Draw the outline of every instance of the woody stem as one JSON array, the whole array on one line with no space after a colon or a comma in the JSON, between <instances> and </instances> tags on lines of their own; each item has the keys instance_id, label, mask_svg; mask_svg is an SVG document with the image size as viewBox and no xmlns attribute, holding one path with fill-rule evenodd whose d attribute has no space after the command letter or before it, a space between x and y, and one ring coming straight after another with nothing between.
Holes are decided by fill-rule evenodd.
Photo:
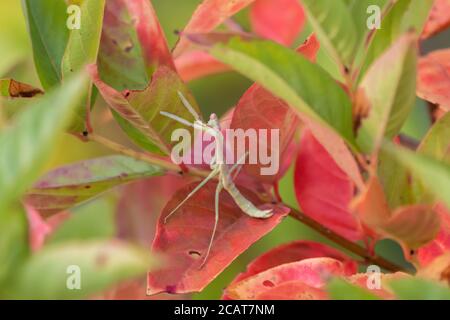
<instances>
[{"instance_id":1,"label":"woody stem","mask_svg":"<svg viewBox=\"0 0 450 320\"><path fill-rule=\"evenodd\" d=\"M372 255L363 247L339 235L333 231L325 227L310 217L307 216L299 210L290 207L290 215L297 220L313 229L340 246L357 255L365 259L365 261L379 266L389 271L405 271L400 267L380 256ZM180 167L177 165L171 162L169 158L157 156L152 154L135 151L108 139L104 137L92 133L88 135L87 140L96 142L116 152L133 158L142 161L158 166L168 171L176 172L180 172ZM207 177L210 172L206 170L193 168L189 168L188 174L194 176L203 177Z\"/></svg>"}]
</instances>

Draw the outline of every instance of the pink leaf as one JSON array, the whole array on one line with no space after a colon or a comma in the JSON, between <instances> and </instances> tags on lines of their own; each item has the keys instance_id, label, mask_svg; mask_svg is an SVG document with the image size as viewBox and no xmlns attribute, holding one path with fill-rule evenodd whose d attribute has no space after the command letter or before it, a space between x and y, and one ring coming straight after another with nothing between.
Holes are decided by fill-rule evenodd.
<instances>
[{"instance_id":1,"label":"pink leaf","mask_svg":"<svg viewBox=\"0 0 450 320\"><path fill-rule=\"evenodd\" d=\"M450 49L444 49L435 51L419 59L417 87L417 95L421 98L441 106L448 111L450 110Z\"/></svg>"},{"instance_id":2,"label":"pink leaf","mask_svg":"<svg viewBox=\"0 0 450 320\"><path fill-rule=\"evenodd\" d=\"M262 220L251 218L239 210L231 196L225 191L221 192L219 213L220 217L218 227L212 249L205 265L200 269L212 232L214 221L214 198L216 183L209 183L201 189L189 200L164 225L164 217L187 196L198 183L194 183L178 191L164 209L159 222L156 235L152 247L154 252L166 255L167 263L161 270L150 273L148 279L148 294L154 294L162 292L175 293L199 292L207 285L237 257L256 241L273 229L290 211L286 208L278 205L272 206L275 211L274 217ZM240 188L244 195L256 205L263 203L251 192Z\"/></svg>"},{"instance_id":3,"label":"pink leaf","mask_svg":"<svg viewBox=\"0 0 450 320\"><path fill-rule=\"evenodd\" d=\"M302 30L305 23L305 14L298 0L257 0L252 4L250 14L250 19L253 31L259 35L287 46L291 45L296 39Z\"/></svg>"},{"instance_id":4,"label":"pink leaf","mask_svg":"<svg viewBox=\"0 0 450 320\"><path fill-rule=\"evenodd\" d=\"M298 261L311 258L326 257L332 258L343 262L349 273L355 273L357 270L357 263L349 257L337 250L320 243L300 240L279 246L271 250L260 256L248 265L246 271L238 275L233 281L230 286L252 276L282 264ZM230 298L224 295L223 299L228 299ZM294 283L293 286L298 285Z\"/></svg>"},{"instance_id":5,"label":"pink leaf","mask_svg":"<svg viewBox=\"0 0 450 320\"><path fill-rule=\"evenodd\" d=\"M295 171L295 186L296 196L301 208L306 215L314 219L323 225L344 237L352 241L361 240L363 236L359 223L351 213L348 207L354 195L354 185L347 175L338 167L336 163L323 147L316 139L309 130L306 129L301 140L300 149L296 162Z\"/></svg>"},{"instance_id":6,"label":"pink leaf","mask_svg":"<svg viewBox=\"0 0 450 320\"><path fill-rule=\"evenodd\" d=\"M223 72L230 70L230 68L224 64L218 61L206 52L202 51L190 51L185 53L178 57L175 61L176 67L183 81L187 82L191 81L210 75Z\"/></svg>"},{"instance_id":7,"label":"pink leaf","mask_svg":"<svg viewBox=\"0 0 450 320\"><path fill-rule=\"evenodd\" d=\"M281 288L288 283L293 281L297 281L301 282L307 286L317 289L323 289L330 277L334 276L343 277L353 274L347 270L342 262L331 258L321 258L312 258L280 265L262 272L230 286L226 289L226 294L233 299L243 299L247 300L256 299L262 295L267 293L274 294L274 288ZM303 287L301 293L302 298L307 292L307 287ZM297 292L291 292L291 297L296 297ZM317 294L317 290L313 290L312 295Z\"/></svg>"},{"instance_id":8,"label":"pink leaf","mask_svg":"<svg viewBox=\"0 0 450 320\"><path fill-rule=\"evenodd\" d=\"M227 19L253 2L255 0L204 0L197 8L183 31L185 33L206 33L213 30ZM187 50L189 46L189 42L186 38L182 37L174 50L174 56L177 57Z\"/></svg>"},{"instance_id":9,"label":"pink leaf","mask_svg":"<svg viewBox=\"0 0 450 320\"><path fill-rule=\"evenodd\" d=\"M444 30L450 26L450 0L435 0L434 6L432 8L423 32L421 37L424 39L428 38Z\"/></svg>"},{"instance_id":10,"label":"pink leaf","mask_svg":"<svg viewBox=\"0 0 450 320\"><path fill-rule=\"evenodd\" d=\"M449 252L450 250L450 213L446 207L442 204L438 204L435 208L436 212L440 215L441 219L441 227L439 232L436 238L430 243L422 247L418 251L418 260L422 268L430 264L436 258Z\"/></svg>"}]
</instances>

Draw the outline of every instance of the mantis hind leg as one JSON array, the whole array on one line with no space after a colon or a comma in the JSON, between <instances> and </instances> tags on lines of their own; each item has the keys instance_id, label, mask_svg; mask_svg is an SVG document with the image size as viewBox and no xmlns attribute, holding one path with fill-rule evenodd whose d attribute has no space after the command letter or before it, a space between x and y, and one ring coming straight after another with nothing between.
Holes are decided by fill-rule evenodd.
<instances>
[{"instance_id":1,"label":"mantis hind leg","mask_svg":"<svg viewBox=\"0 0 450 320\"><path fill-rule=\"evenodd\" d=\"M164 223L167 223L168 219L188 200L198 191L210 180L216 176L219 172L216 168L202 181L188 194L184 200L177 205L177 207L172 210L164 219Z\"/></svg>"},{"instance_id":2,"label":"mantis hind leg","mask_svg":"<svg viewBox=\"0 0 450 320\"><path fill-rule=\"evenodd\" d=\"M222 189L222 184L219 182L216 188L215 197L215 220L212 234L209 243L204 259L200 267L201 268L204 266L209 256L212 246L217 229L219 218L219 199L220 193Z\"/></svg>"}]
</instances>

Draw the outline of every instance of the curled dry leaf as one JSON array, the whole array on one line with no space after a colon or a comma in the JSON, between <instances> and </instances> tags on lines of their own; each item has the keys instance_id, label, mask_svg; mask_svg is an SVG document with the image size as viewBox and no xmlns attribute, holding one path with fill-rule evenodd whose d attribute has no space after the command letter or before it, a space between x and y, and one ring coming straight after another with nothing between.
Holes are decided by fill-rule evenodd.
<instances>
[{"instance_id":1,"label":"curled dry leaf","mask_svg":"<svg viewBox=\"0 0 450 320\"><path fill-rule=\"evenodd\" d=\"M45 93L40 89L24 83L17 81L13 79L0 79L0 97L20 98L31 98L38 95Z\"/></svg>"},{"instance_id":2,"label":"curled dry leaf","mask_svg":"<svg viewBox=\"0 0 450 320\"><path fill-rule=\"evenodd\" d=\"M292 44L303 29L305 22L305 14L298 0L257 0L252 4L250 14L250 21L254 32L263 37L288 46Z\"/></svg>"},{"instance_id":3,"label":"curled dry leaf","mask_svg":"<svg viewBox=\"0 0 450 320\"><path fill-rule=\"evenodd\" d=\"M331 258L312 258L290 263L286 263L267 270L245 279L228 287L226 293L230 298L235 299L252 300L266 294L272 296L281 292L288 286L300 287L300 292L291 292L291 298L300 298L321 296L317 289L322 289L330 278L334 276L341 277L350 276L352 273L347 270L342 262ZM310 293L307 287L313 287ZM292 284L294 280L296 284Z\"/></svg>"},{"instance_id":4,"label":"curled dry leaf","mask_svg":"<svg viewBox=\"0 0 450 320\"><path fill-rule=\"evenodd\" d=\"M435 0L434 4L432 8L429 16L424 28L423 32L421 36L422 39L426 39L444 30L450 26L450 0Z\"/></svg>"},{"instance_id":5,"label":"curled dry leaf","mask_svg":"<svg viewBox=\"0 0 450 320\"><path fill-rule=\"evenodd\" d=\"M335 259L340 261L344 264L344 268L348 270L349 273L355 273L357 270L357 263L349 257L339 251L324 244L308 241L300 240L279 246L265 253L257 258L248 265L246 271L238 275L229 286L236 284L241 281L262 272L280 265L312 258L327 257ZM287 287L296 288L301 291L304 284L300 282L295 282L286 284ZM281 288L275 292L269 293L265 296L271 296L281 292ZM285 296L288 297L291 291L287 291ZM230 299L226 294L222 299Z\"/></svg>"},{"instance_id":6,"label":"curled dry leaf","mask_svg":"<svg viewBox=\"0 0 450 320\"><path fill-rule=\"evenodd\" d=\"M347 175L341 170L331 156L317 140L309 130L305 130L301 139L300 148L296 161L295 169L294 173L295 177L295 190L297 199L303 212L323 225L349 240L355 241L363 239L363 234L358 222L350 211L348 207L354 195L354 185Z\"/></svg>"},{"instance_id":7,"label":"curled dry leaf","mask_svg":"<svg viewBox=\"0 0 450 320\"><path fill-rule=\"evenodd\" d=\"M163 268L148 275L148 294L154 294L162 292L175 293L184 293L200 291L205 287L238 256L251 245L274 228L288 214L290 210L280 205L273 205L274 213L273 217L264 220L251 218L240 210L227 192L223 191L220 197L219 222L213 246L205 265L200 269L212 233L214 222L214 199L216 183L210 182L201 189L190 199L164 224L164 218L176 206L193 190L197 183L192 184L179 190L165 207L159 221L152 249L156 253L166 254L166 264ZM240 188L241 192L251 201L257 205L262 203L253 192Z\"/></svg>"},{"instance_id":8,"label":"curled dry leaf","mask_svg":"<svg viewBox=\"0 0 450 320\"><path fill-rule=\"evenodd\" d=\"M444 49L435 51L419 59L417 86L417 94L419 97L432 103L440 106L448 112L450 109L450 49Z\"/></svg>"}]
</instances>

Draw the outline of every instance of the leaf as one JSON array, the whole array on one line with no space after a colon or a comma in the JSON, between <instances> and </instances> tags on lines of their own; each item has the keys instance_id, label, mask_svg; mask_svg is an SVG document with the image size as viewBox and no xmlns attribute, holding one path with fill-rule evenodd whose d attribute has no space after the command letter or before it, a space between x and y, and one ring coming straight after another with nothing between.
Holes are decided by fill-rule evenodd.
<instances>
[{"instance_id":1,"label":"leaf","mask_svg":"<svg viewBox=\"0 0 450 320\"><path fill-rule=\"evenodd\" d=\"M414 278L410 278L400 279L393 281L389 282L389 285L392 289L397 297L402 300L450 300L450 291L448 288L437 283L418 278Z\"/></svg>"},{"instance_id":2,"label":"leaf","mask_svg":"<svg viewBox=\"0 0 450 320\"><path fill-rule=\"evenodd\" d=\"M261 293L257 293L254 300L326 300L328 295L324 291L307 285L301 281L288 281L280 284L272 288L269 288Z\"/></svg>"},{"instance_id":3,"label":"leaf","mask_svg":"<svg viewBox=\"0 0 450 320\"><path fill-rule=\"evenodd\" d=\"M150 1L144 0L127 1L123 0L108 0L106 3L98 63L98 67L101 80L116 90L143 90L147 87L153 73L158 66L165 66L174 70L174 64L163 32L155 12Z\"/></svg>"},{"instance_id":4,"label":"leaf","mask_svg":"<svg viewBox=\"0 0 450 320\"><path fill-rule=\"evenodd\" d=\"M412 175L422 183L432 195L442 201L450 207L450 165L441 161L436 160L428 156L417 154L404 148L396 147L389 143L385 143L383 147L384 150L411 171Z\"/></svg>"},{"instance_id":5,"label":"leaf","mask_svg":"<svg viewBox=\"0 0 450 320\"><path fill-rule=\"evenodd\" d=\"M29 253L28 236L28 227L26 214L22 208L18 206L10 206L12 207L7 207L0 212L0 259L2 263L0 265L0 297L4 298L8 292L8 284L11 280L12 276L17 268L27 257Z\"/></svg>"},{"instance_id":6,"label":"leaf","mask_svg":"<svg viewBox=\"0 0 450 320\"><path fill-rule=\"evenodd\" d=\"M344 91L331 76L318 66L292 51L277 44L263 41L256 41L246 42L235 37L226 44L217 44L209 49L212 55L221 61L230 65L235 69L258 83L277 97L281 98L302 116L310 117L321 124L329 126L337 131L347 141L351 144L353 143L351 104L349 98Z\"/></svg>"},{"instance_id":7,"label":"leaf","mask_svg":"<svg viewBox=\"0 0 450 320\"><path fill-rule=\"evenodd\" d=\"M377 273L376 271L368 272L366 273L360 273L352 275L346 278L346 280L349 284L363 289L364 291L369 293L373 297L377 299L391 300L395 298L389 285L390 281L412 277L408 274L403 272L387 273ZM378 283L380 286L376 286Z\"/></svg>"},{"instance_id":8,"label":"leaf","mask_svg":"<svg viewBox=\"0 0 450 320\"><path fill-rule=\"evenodd\" d=\"M56 227L47 238L46 244L49 245L73 241L102 240L107 240L113 238L115 235L116 228L115 223L115 201L107 197L103 197L74 210L62 221ZM54 219L62 213L50 217Z\"/></svg>"},{"instance_id":9,"label":"leaf","mask_svg":"<svg viewBox=\"0 0 450 320\"><path fill-rule=\"evenodd\" d=\"M249 264L245 272L241 273L234 279L230 285L231 286L252 276L283 264L312 258L327 257L341 261L345 266L349 273L356 273L357 269L357 263L349 257L337 250L320 243L309 241L300 240L279 246L269 251L258 257ZM303 284L293 283L288 285L291 287L301 286ZM224 299L228 299L230 298L224 295Z\"/></svg>"},{"instance_id":10,"label":"leaf","mask_svg":"<svg viewBox=\"0 0 450 320\"><path fill-rule=\"evenodd\" d=\"M353 241L359 240L363 237L358 222L350 211L348 207L353 197L354 191L354 185L347 175L340 169L332 158L314 137L310 131L305 131L301 139L300 148L296 161L294 175L294 183L297 200L303 212L308 216L312 218L326 227L346 238Z\"/></svg>"},{"instance_id":11,"label":"leaf","mask_svg":"<svg viewBox=\"0 0 450 320\"><path fill-rule=\"evenodd\" d=\"M144 251L119 242L98 242L74 242L51 246L34 255L23 267L18 274L18 281L12 296L21 299L76 299L85 298L92 294L99 292L118 282L145 274L149 267L155 265L154 260ZM80 272L81 289L77 290L68 290L67 283L76 273L67 268L78 265Z\"/></svg>"},{"instance_id":12,"label":"leaf","mask_svg":"<svg viewBox=\"0 0 450 320\"><path fill-rule=\"evenodd\" d=\"M36 178L52 149L59 134L61 134L71 117L74 109L80 99L79 92L86 83L84 76L79 75L67 80L63 86L47 94L17 117L15 123L0 134L0 193L1 197L0 206L0 213L12 201L17 199ZM55 101L58 101L58 107L55 109Z\"/></svg>"},{"instance_id":13,"label":"leaf","mask_svg":"<svg viewBox=\"0 0 450 320\"><path fill-rule=\"evenodd\" d=\"M434 4L432 8L429 16L424 28L421 38L423 39L427 39L444 30L450 26L450 0L435 0Z\"/></svg>"},{"instance_id":14,"label":"leaf","mask_svg":"<svg viewBox=\"0 0 450 320\"><path fill-rule=\"evenodd\" d=\"M13 79L0 79L0 96L4 97L17 98L29 98L45 93L41 89L33 87L33 86L17 81Z\"/></svg>"},{"instance_id":15,"label":"leaf","mask_svg":"<svg viewBox=\"0 0 450 320\"><path fill-rule=\"evenodd\" d=\"M327 291L331 299L336 300L379 300L379 297L364 289L360 287L338 278L333 278L327 286Z\"/></svg>"},{"instance_id":16,"label":"leaf","mask_svg":"<svg viewBox=\"0 0 450 320\"><path fill-rule=\"evenodd\" d=\"M232 1L224 0L204 0L196 9L187 25L183 30L183 33L189 34L190 33L206 33L212 31L227 19L253 2L255 0L236 0ZM189 41L182 37L179 41L173 52L173 53L176 58L189 49Z\"/></svg>"},{"instance_id":17,"label":"leaf","mask_svg":"<svg viewBox=\"0 0 450 320\"><path fill-rule=\"evenodd\" d=\"M86 64L96 63L100 43L100 39L102 27L105 0L82 0L80 7L80 28L71 30L69 36L66 48L62 58L61 69L62 67L61 79L63 80L74 72L77 72L85 67ZM75 132L81 132L87 129L85 126L90 109L94 103L94 99L91 99L91 93L92 83L88 83L84 89L85 95L76 112L77 116L71 125L70 131Z\"/></svg>"},{"instance_id":18,"label":"leaf","mask_svg":"<svg viewBox=\"0 0 450 320\"><path fill-rule=\"evenodd\" d=\"M416 45L417 39L413 33L408 33L403 36L372 65L362 81L361 86L365 92L371 104L370 112L367 118L363 119L357 140L362 149L367 153L376 152L384 137L391 138L395 136L401 129L415 103L415 93L416 74L415 70L417 53Z\"/></svg>"},{"instance_id":19,"label":"leaf","mask_svg":"<svg viewBox=\"0 0 450 320\"><path fill-rule=\"evenodd\" d=\"M417 94L420 98L441 106L443 108L448 111L450 110L450 49L444 49L435 51L421 58L420 58L418 66Z\"/></svg>"},{"instance_id":20,"label":"leaf","mask_svg":"<svg viewBox=\"0 0 450 320\"><path fill-rule=\"evenodd\" d=\"M228 287L225 293L233 299L252 300L269 290L273 293L274 289L288 282L295 281L303 282L307 286L317 289L321 289L325 287L328 279L332 276L344 276L349 275L341 262L330 258L312 258L299 261L283 264L267 270L246 279ZM291 299L303 298L309 294L300 291L300 297L296 296L296 292L291 292ZM316 295L317 290L312 290L312 296Z\"/></svg>"},{"instance_id":21,"label":"leaf","mask_svg":"<svg viewBox=\"0 0 450 320\"><path fill-rule=\"evenodd\" d=\"M28 0L22 0L23 9L27 22L33 48L33 53L36 69L42 85L46 91L60 83L62 78L61 69L62 60L69 37L69 31L66 25L67 14L66 13L67 6L64 0L44 0L40 1Z\"/></svg>"},{"instance_id":22,"label":"leaf","mask_svg":"<svg viewBox=\"0 0 450 320\"><path fill-rule=\"evenodd\" d=\"M417 257L419 262L420 266L425 267L427 266L437 258L447 253L450 249L450 212L441 204L437 204L435 208L436 212L440 215L441 221L441 228L435 239L431 242L423 247L419 248Z\"/></svg>"},{"instance_id":23,"label":"leaf","mask_svg":"<svg viewBox=\"0 0 450 320\"><path fill-rule=\"evenodd\" d=\"M142 179L146 177L160 175L164 172L159 167L121 155L115 155L83 161L56 169L48 173L38 181L26 195L26 202L32 206L44 216L49 216L80 204L116 186L138 179Z\"/></svg>"},{"instance_id":24,"label":"leaf","mask_svg":"<svg viewBox=\"0 0 450 320\"><path fill-rule=\"evenodd\" d=\"M214 222L214 198L216 183L208 183L189 200L164 225L164 217L190 193L198 183L194 183L178 191L165 207L159 221L155 238L152 247L152 252L165 254L167 263L163 269L150 273L148 279L148 294L154 294L162 292L175 293L183 293L200 291L228 266L231 262L251 245L274 228L288 214L289 210L282 206L272 206L275 211L273 217L266 219L254 219L240 211L231 196L225 191L221 192L219 211L219 223L211 251L205 265L200 269L207 248L212 234ZM240 188L244 195L257 206L260 202L254 193Z\"/></svg>"},{"instance_id":25,"label":"leaf","mask_svg":"<svg viewBox=\"0 0 450 320\"><path fill-rule=\"evenodd\" d=\"M420 144L417 150L418 153L429 156L442 161L446 162L450 164L450 139L449 141L450 133L450 113L447 113L435 122Z\"/></svg>"},{"instance_id":26,"label":"leaf","mask_svg":"<svg viewBox=\"0 0 450 320\"><path fill-rule=\"evenodd\" d=\"M148 246L152 241L155 234L157 222L160 214L167 203L176 191L188 183L190 179L176 175L167 174L160 177L154 177L138 181L124 186L121 191L121 195L116 207L116 216L117 234L118 238L144 246Z\"/></svg>"},{"instance_id":27,"label":"leaf","mask_svg":"<svg viewBox=\"0 0 450 320\"><path fill-rule=\"evenodd\" d=\"M429 12L433 4L434 0L425 0L421 1L411 0L397 0L392 6L382 21L382 28L375 30L370 42L368 43L360 73L360 80L372 64L375 61L389 48L398 41L399 37L408 32L415 30L417 35L421 33Z\"/></svg>"},{"instance_id":28,"label":"leaf","mask_svg":"<svg viewBox=\"0 0 450 320\"><path fill-rule=\"evenodd\" d=\"M230 69L228 66L220 62L207 53L199 50L189 51L180 55L179 57L175 59L175 64L178 72L180 76L183 81L188 82L210 75L227 71Z\"/></svg>"},{"instance_id":29,"label":"leaf","mask_svg":"<svg viewBox=\"0 0 450 320\"><path fill-rule=\"evenodd\" d=\"M322 45L333 58L337 62L343 67L349 67L355 54L357 43L357 35L355 23L351 15L350 11L342 0L331 1L321 0L302 0L302 4L307 14L308 19L317 35Z\"/></svg>"},{"instance_id":30,"label":"leaf","mask_svg":"<svg viewBox=\"0 0 450 320\"><path fill-rule=\"evenodd\" d=\"M183 127L179 123L165 116L160 114L160 110L175 114L191 122L195 120L183 104L178 94L179 90L188 100L199 114L199 109L188 89L175 72L168 68L163 66L158 69L153 76L151 84L143 91L128 91L124 94L117 91L100 80L96 65L90 65L88 69L92 79L103 97L110 107L114 112L114 114L124 130L135 143L147 150L151 152L169 154L173 143L171 137L174 130ZM184 129L192 131L192 129L183 126Z\"/></svg>"},{"instance_id":31,"label":"leaf","mask_svg":"<svg viewBox=\"0 0 450 320\"><path fill-rule=\"evenodd\" d=\"M257 34L263 37L274 41L284 45L289 46L294 42L302 30L305 23L305 14L298 0L257 0L251 5L250 14L250 20L253 31Z\"/></svg>"}]
</instances>

